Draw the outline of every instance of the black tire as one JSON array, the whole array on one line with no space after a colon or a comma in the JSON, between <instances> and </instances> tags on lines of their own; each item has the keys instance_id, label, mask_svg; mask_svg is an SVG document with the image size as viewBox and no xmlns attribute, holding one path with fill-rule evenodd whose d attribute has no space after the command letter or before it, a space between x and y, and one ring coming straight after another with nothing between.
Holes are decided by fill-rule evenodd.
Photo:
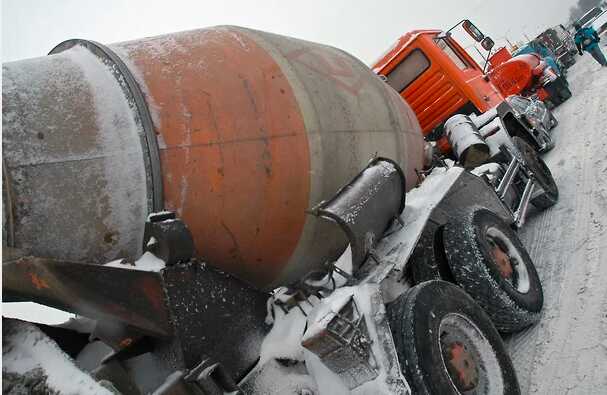
<instances>
[{"instance_id":1,"label":"black tire","mask_svg":"<svg viewBox=\"0 0 607 395\"><path fill-rule=\"evenodd\" d=\"M564 85L562 89L558 92L560 103L562 103L568 100L572 96L572 92L571 91L567 85Z\"/></svg>"},{"instance_id":2,"label":"black tire","mask_svg":"<svg viewBox=\"0 0 607 395\"><path fill-rule=\"evenodd\" d=\"M465 393L493 393L497 390L504 394L521 394L514 369L501 338L489 318L470 296L457 287L447 282L436 280L417 285L388 305L388 311L393 337L402 371L410 385L414 395L455 395ZM455 347L464 352L459 355L459 360L455 361ZM476 382L476 391L466 392Z\"/></svg>"},{"instance_id":3,"label":"black tire","mask_svg":"<svg viewBox=\"0 0 607 395\"><path fill-rule=\"evenodd\" d=\"M559 106L563 103L563 100L561 98L560 91L559 93L558 91L551 95L549 99L553 106L552 109L553 109Z\"/></svg>"},{"instance_id":4,"label":"black tire","mask_svg":"<svg viewBox=\"0 0 607 395\"><path fill-rule=\"evenodd\" d=\"M554 148L555 144L555 143L549 131L551 129L545 129L546 140L546 144L541 151L535 151L544 154L550 151Z\"/></svg>"},{"instance_id":5,"label":"black tire","mask_svg":"<svg viewBox=\"0 0 607 395\"><path fill-rule=\"evenodd\" d=\"M534 265L525 248L511 227L487 209L476 209L448 223L444 230L444 242L448 263L456 283L474 298L488 314L499 331L507 333L516 332L539 321L543 303L543 294L540 280Z\"/></svg>"},{"instance_id":6,"label":"black tire","mask_svg":"<svg viewBox=\"0 0 607 395\"><path fill-rule=\"evenodd\" d=\"M549 111L549 123L550 121L549 130L555 129L554 128L559 125L557 124L559 123L558 120L551 110L547 110Z\"/></svg>"},{"instance_id":7,"label":"black tire","mask_svg":"<svg viewBox=\"0 0 607 395\"><path fill-rule=\"evenodd\" d=\"M546 209L556 204L559 197L559 190L549 168L541 158L537 154L533 147L531 146L521 138L516 135L513 139L513 143L519 152L523 160L527 166L534 174L537 182L545 192L535 197L530 201L537 209Z\"/></svg>"},{"instance_id":8,"label":"black tire","mask_svg":"<svg viewBox=\"0 0 607 395\"><path fill-rule=\"evenodd\" d=\"M422 234L415 248L412 253L408 263L410 265L412 278L414 284L418 284L427 281L440 279L440 274L435 255L434 242L432 232L425 230Z\"/></svg>"},{"instance_id":9,"label":"black tire","mask_svg":"<svg viewBox=\"0 0 607 395\"><path fill-rule=\"evenodd\" d=\"M447 281L453 282L453 278L447 263L442 240L443 228L429 223L424 230L410 258L408 263L411 269L411 275L414 285L427 281L441 279Z\"/></svg>"},{"instance_id":10,"label":"black tire","mask_svg":"<svg viewBox=\"0 0 607 395\"><path fill-rule=\"evenodd\" d=\"M550 132L550 124L547 128L543 123L540 123L535 131L543 135L542 136L544 141L544 145L538 150L535 144L530 144L536 152L543 153L541 154L548 152L554 148L555 144ZM528 144L528 140L525 140Z\"/></svg>"}]
</instances>

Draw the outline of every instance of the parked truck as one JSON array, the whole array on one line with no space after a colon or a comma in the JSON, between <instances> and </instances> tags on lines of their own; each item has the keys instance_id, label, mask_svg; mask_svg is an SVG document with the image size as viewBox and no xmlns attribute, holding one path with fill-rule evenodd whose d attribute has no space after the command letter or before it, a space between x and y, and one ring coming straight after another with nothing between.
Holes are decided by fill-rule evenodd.
<instances>
[{"instance_id":1,"label":"parked truck","mask_svg":"<svg viewBox=\"0 0 607 395\"><path fill-rule=\"evenodd\" d=\"M443 127L458 162L431 155L420 128L429 125L425 117L418 118L402 98L356 58L332 47L238 27L216 27L109 45L78 39L62 42L48 56L3 64L3 302L33 301L78 314L78 318L60 327L3 318L3 391L184 394L262 393L267 394L354 393L410 394L519 393L515 371L498 332L514 332L538 321L543 303L541 284L532 261L513 229L522 226L530 204L541 210L555 203L559 192L547 167L524 138L507 133L508 120L489 112L473 118L456 114ZM499 104L496 93L486 100Z\"/></svg>"},{"instance_id":2,"label":"parked truck","mask_svg":"<svg viewBox=\"0 0 607 395\"><path fill-rule=\"evenodd\" d=\"M556 55L556 59L560 66L567 69L576 63L577 50L574 43L572 34L561 24L547 29L536 37L536 40L538 40Z\"/></svg>"},{"instance_id":3,"label":"parked truck","mask_svg":"<svg viewBox=\"0 0 607 395\"><path fill-rule=\"evenodd\" d=\"M444 132L445 121L454 114L477 115L491 113L500 118L509 134L523 139L540 152L546 151L554 146L549 131L558 123L553 114L534 98L529 99L529 111L513 109L510 104L511 98L502 92L506 86L515 86L519 82L509 74L491 76L485 72L487 64L481 67L472 57L452 36L450 31L432 30L416 30L403 35L372 67L373 71L384 78L411 106L419 121L426 138L437 143L441 151L446 154L452 152ZM493 41L487 37L469 20L464 20L451 29L461 25L468 34L475 40L482 43L487 52L493 47ZM550 89L552 82L546 78L546 89ZM532 79L540 77L542 73L528 77ZM532 69L528 68L524 70L528 75ZM497 82L501 77L505 77L503 81Z\"/></svg>"},{"instance_id":4,"label":"parked truck","mask_svg":"<svg viewBox=\"0 0 607 395\"><path fill-rule=\"evenodd\" d=\"M591 8L583 15L576 21L582 28L592 26L593 23L595 19L597 19L604 11L603 7L598 6L596 6Z\"/></svg>"},{"instance_id":5,"label":"parked truck","mask_svg":"<svg viewBox=\"0 0 607 395\"><path fill-rule=\"evenodd\" d=\"M488 61L490 66L487 73L491 82L498 88L504 97L508 97L514 95L526 97L534 97L545 103L547 107L551 109L561 104L570 98L572 94L565 76L558 67L551 55L541 56L533 45L529 44L511 54L503 47L490 57Z\"/></svg>"}]
</instances>

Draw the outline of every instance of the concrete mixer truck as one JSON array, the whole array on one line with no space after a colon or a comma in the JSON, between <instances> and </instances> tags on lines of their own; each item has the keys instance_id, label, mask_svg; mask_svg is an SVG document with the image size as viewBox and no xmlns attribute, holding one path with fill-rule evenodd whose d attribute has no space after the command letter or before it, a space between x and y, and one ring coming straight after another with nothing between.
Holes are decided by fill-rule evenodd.
<instances>
[{"instance_id":1,"label":"concrete mixer truck","mask_svg":"<svg viewBox=\"0 0 607 395\"><path fill-rule=\"evenodd\" d=\"M513 229L523 224L529 205L542 209L555 203L558 191L546 165L523 139L511 139L496 118L454 116L444 126L458 162L429 154L416 115L401 97L357 59L332 47L238 27L216 27L108 45L77 39L62 42L47 56L3 64L3 302L33 301L77 314L77 318L59 327L3 318L3 392L160 394L467 393L519 394L515 371L498 332L513 332L538 322L543 302L541 285L532 261ZM496 139L480 138L488 129Z\"/></svg>"}]
</instances>

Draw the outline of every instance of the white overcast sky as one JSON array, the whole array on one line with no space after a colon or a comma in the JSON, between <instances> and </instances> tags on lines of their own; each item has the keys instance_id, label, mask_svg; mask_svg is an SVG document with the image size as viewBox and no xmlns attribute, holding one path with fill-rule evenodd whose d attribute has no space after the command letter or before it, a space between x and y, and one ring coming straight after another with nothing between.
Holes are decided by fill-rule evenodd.
<instances>
[{"instance_id":1,"label":"white overcast sky","mask_svg":"<svg viewBox=\"0 0 607 395\"><path fill-rule=\"evenodd\" d=\"M531 37L549 26L566 22L569 8L577 1L573 0L446 0L399 1L387 0L379 2L352 0L328 0L280 1L266 0L244 1L172 0L168 1L140 0L2 0L2 62L44 55L57 44L69 38L91 39L105 44L171 32L223 24L239 25L292 36L335 46L350 52L368 64L374 60L404 32L418 28L447 28L464 18L471 18L480 29L500 43L506 35L513 41L523 39L523 31Z\"/></svg>"}]
</instances>

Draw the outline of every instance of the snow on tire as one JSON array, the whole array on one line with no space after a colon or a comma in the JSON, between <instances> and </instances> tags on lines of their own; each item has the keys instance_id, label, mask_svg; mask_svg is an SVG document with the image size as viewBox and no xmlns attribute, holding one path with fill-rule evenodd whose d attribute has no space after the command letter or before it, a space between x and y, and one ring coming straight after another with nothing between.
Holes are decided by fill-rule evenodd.
<instances>
[{"instance_id":1,"label":"snow on tire","mask_svg":"<svg viewBox=\"0 0 607 395\"><path fill-rule=\"evenodd\" d=\"M485 209L476 209L446 224L444 231L444 245L448 263L456 283L474 298L488 314L499 331L504 332L516 332L538 321L543 304L543 294L540 280L532 261L515 232L503 221L493 213Z\"/></svg>"},{"instance_id":2,"label":"snow on tire","mask_svg":"<svg viewBox=\"0 0 607 395\"><path fill-rule=\"evenodd\" d=\"M450 277L441 263L447 259L444 256L444 250L442 246L442 241L437 240L437 236L442 238L442 228L428 224L421 236L408 262L411 272L411 277L414 284L418 284L426 281L443 279L449 281Z\"/></svg>"},{"instance_id":3,"label":"snow on tire","mask_svg":"<svg viewBox=\"0 0 607 395\"><path fill-rule=\"evenodd\" d=\"M499 334L486 314L474 300L458 287L445 281L435 280L425 282L417 285L388 305L388 312L393 336L402 370L414 394L426 395L487 394L520 394L517 378L512 364Z\"/></svg>"}]
</instances>

